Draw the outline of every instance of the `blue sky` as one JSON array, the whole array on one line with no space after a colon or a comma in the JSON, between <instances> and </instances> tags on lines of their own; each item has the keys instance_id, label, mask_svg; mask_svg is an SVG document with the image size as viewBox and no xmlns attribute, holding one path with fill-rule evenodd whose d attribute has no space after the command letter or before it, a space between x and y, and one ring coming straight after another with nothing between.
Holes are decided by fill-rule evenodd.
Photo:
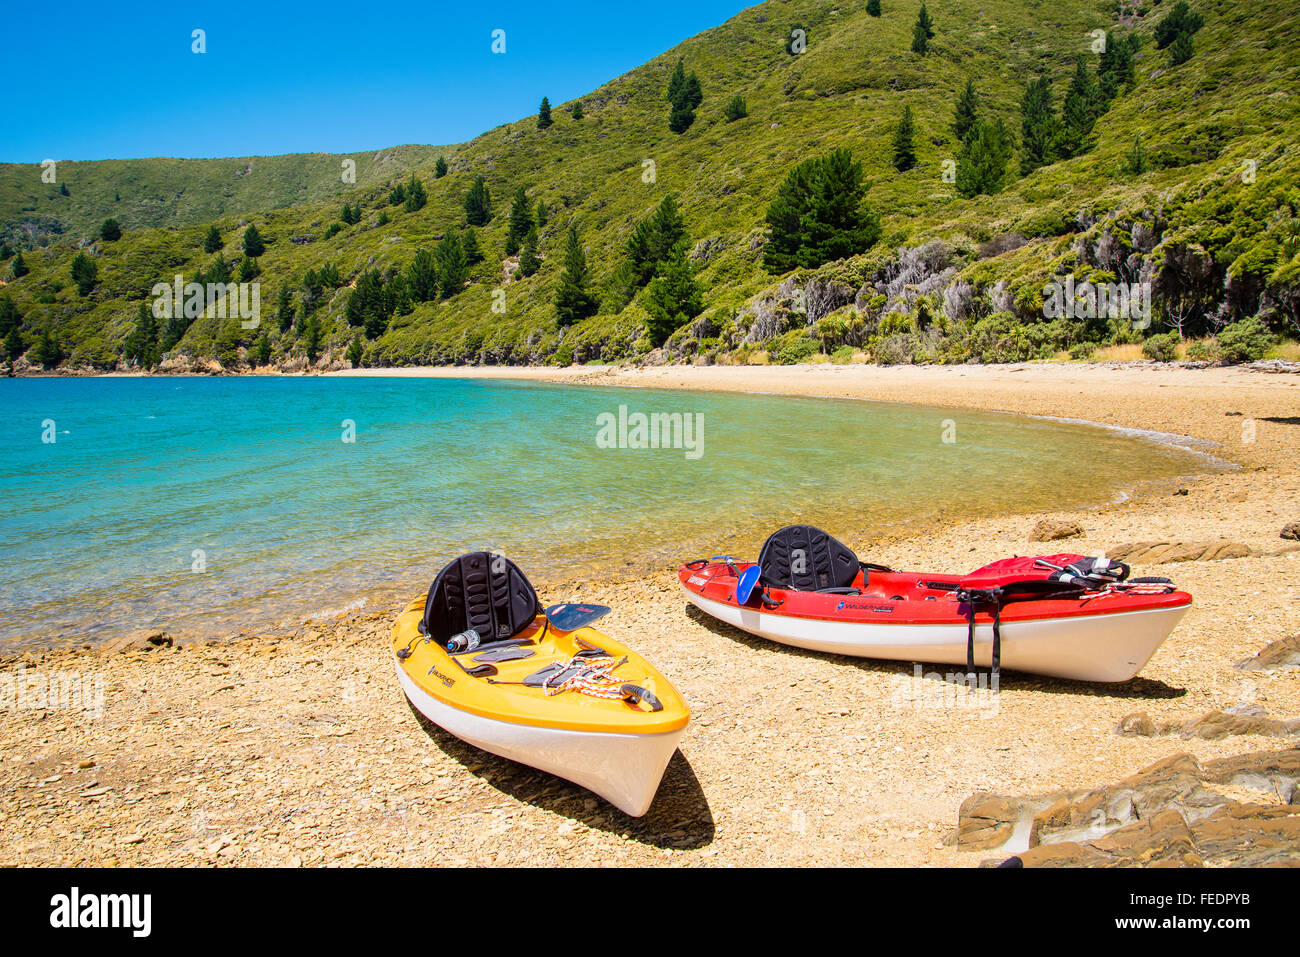
<instances>
[{"instance_id":1,"label":"blue sky","mask_svg":"<svg viewBox=\"0 0 1300 957\"><path fill-rule=\"evenodd\" d=\"M452 144L535 111L543 94L557 104L581 95L753 4L735 0L655 0L649 4L544 0L529 2L322 2L297 4L224 2L98 3L13 3L3 17L6 74L14 80L7 93L0 162L37 162L46 158L79 160L155 156L236 156L310 151L351 152L405 143ZM506 53L491 53L492 30L506 30ZM191 32L205 29L207 53L193 54Z\"/></svg>"}]
</instances>

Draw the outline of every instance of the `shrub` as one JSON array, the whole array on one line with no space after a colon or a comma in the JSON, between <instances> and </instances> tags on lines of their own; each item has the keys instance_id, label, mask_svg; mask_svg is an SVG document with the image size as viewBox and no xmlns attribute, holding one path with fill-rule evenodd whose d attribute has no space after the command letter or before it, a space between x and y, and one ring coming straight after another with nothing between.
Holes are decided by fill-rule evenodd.
<instances>
[{"instance_id":1,"label":"shrub","mask_svg":"<svg viewBox=\"0 0 1300 957\"><path fill-rule=\"evenodd\" d=\"M1160 362L1171 362L1177 358L1177 347L1179 339L1176 333L1171 332L1163 334L1154 335L1146 339L1142 346L1142 352L1149 359Z\"/></svg>"},{"instance_id":2,"label":"shrub","mask_svg":"<svg viewBox=\"0 0 1300 957\"><path fill-rule=\"evenodd\" d=\"M852 346L846 345L842 345L835 350L831 356L831 362L835 364L849 364L853 361L854 351Z\"/></svg>"},{"instance_id":3,"label":"shrub","mask_svg":"<svg viewBox=\"0 0 1300 957\"><path fill-rule=\"evenodd\" d=\"M1218 334L1217 339L1221 356L1226 362L1235 363L1254 361L1264 358L1277 341L1257 315L1239 321L1225 328Z\"/></svg>"},{"instance_id":4,"label":"shrub","mask_svg":"<svg viewBox=\"0 0 1300 957\"><path fill-rule=\"evenodd\" d=\"M1096 354L1096 344L1089 342L1081 342L1070 347L1069 352L1070 357L1077 361L1088 361Z\"/></svg>"},{"instance_id":5,"label":"shrub","mask_svg":"<svg viewBox=\"0 0 1300 957\"><path fill-rule=\"evenodd\" d=\"M1210 341L1204 340L1197 340L1190 343L1186 351L1186 358L1193 361L1213 361L1218 358L1217 349Z\"/></svg>"},{"instance_id":6,"label":"shrub","mask_svg":"<svg viewBox=\"0 0 1300 957\"><path fill-rule=\"evenodd\" d=\"M769 353L772 363L783 365L788 365L804 362L812 356L820 352L820 344L817 340L810 338L799 332L792 332L778 340L779 344L775 350L769 348Z\"/></svg>"}]
</instances>

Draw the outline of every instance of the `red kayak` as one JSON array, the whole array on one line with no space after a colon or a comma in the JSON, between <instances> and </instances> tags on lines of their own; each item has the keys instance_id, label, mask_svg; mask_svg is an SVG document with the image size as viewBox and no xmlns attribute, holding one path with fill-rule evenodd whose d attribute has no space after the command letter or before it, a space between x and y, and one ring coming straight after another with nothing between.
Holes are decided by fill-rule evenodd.
<instances>
[{"instance_id":1,"label":"red kayak","mask_svg":"<svg viewBox=\"0 0 1300 957\"><path fill-rule=\"evenodd\" d=\"M708 614L753 634L792 646L855 656L991 668L995 674L1001 668L1085 681L1118 682L1134 678L1191 607L1192 597L1161 577L1130 579L1123 563L1071 554L1008 558L960 576L897 571L859 561L849 548L812 526L790 526L769 537L756 564L725 557L688 562L679 568L679 583L690 601Z\"/></svg>"}]
</instances>

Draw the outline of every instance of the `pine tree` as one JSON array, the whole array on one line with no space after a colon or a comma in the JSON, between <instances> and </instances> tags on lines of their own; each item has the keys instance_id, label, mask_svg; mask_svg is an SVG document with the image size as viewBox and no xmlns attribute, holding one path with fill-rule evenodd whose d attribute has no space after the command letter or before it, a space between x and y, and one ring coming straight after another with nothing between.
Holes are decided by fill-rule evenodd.
<instances>
[{"instance_id":1,"label":"pine tree","mask_svg":"<svg viewBox=\"0 0 1300 957\"><path fill-rule=\"evenodd\" d=\"M534 217L537 227L540 229L545 227L549 219L549 210L544 201L539 199Z\"/></svg>"},{"instance_id":2,"label":"pine tree","mask_svg":"<svg viewBox=\"0 0 1300 957\"><path fill-rule=\"evenodd\" d=\"M965 88L958 98L955 108L952 129L959 142L964 143L977 121L979 110L979 98L973 81L968 79Z\"/></svg>"},{"instance_id":3,"label":"pine tree","mask_svg":"<svg viewBox=\"0 0 1300 957\"><path fill-rule=\"evenodd\" d=\"M120 225L116 219L109 218L101 225L100 232L101 239L108 242L116 241L121 238L122 232Z\"/></svg>"},{"instance_id":4,"label":"pine tree","mask_svg":"<svg viewBox=\"0 0 1300 957\"><path fill-rule=\"evenodd\" d=\"M686 80L686 75L684 65L684 59L679 58L669 81L666 98L671 104L676 104L681 97Z\"/></svg>"},{"instance_id":5,"label":"pine tree","mask_svg":"<svg viewBox=\"0 0 1300 957\"><path fill-rule=\"evenodd\" d=\"M1005 183L1007 174L1006 168L1012 152L1011 136L999 117L994 123L979 118L964 142L958 158L955 186L961 195L969 199L980 194L993 194L999 192Z\"/></svg>"},{"instance_id":6,"label":"pine tree","mask_svg":"<svg viewBox=\"0 0 1300 957\"><path fill-rule=\"evenodd\" d=\"M539 107L537 122L537 128L540 130L548 128L554 123L551 114L551 108L548 98L544 96Z\"/></svg>"},{"instance_id":7,"label":"pine tree","mask_svg":"<svg viewBox=\"0 0 1300 957\"><path fill-rule=\"evenodd\" d=\"M557 322L560 326L567 326L596 314L599 305L597 299L588 289L589 275L584 251L580 243L576 226L570 226L567 240L564 265L555 298Z\"/></svg>"},{"instance_id":8,"label":"pine tree","mask_svg":"<svg viewBox=\"0 0 1300 957\"><path fill-rule=\"evenodd\" d=\"M492 218L491 210L490 193L483 176L478 174L465 197L464 206L467 224L474 226L485 226Z\"/></svg>"},{"instance_id":9,"label":"pine tree","mask_svg":"<svg viewBox=\"0 0 1300 957\"><path fill-rule=\"evenodd\" d=\"M315 365L316 361L320 354L320 349L322 334L317 316L313 315L307 319L304 337L304 349L307 360L310 365Z\"/></svg>"},{"instance_id":10,"label":"pine tree","mask_svg":"<svg viewBox=\"0 0 1300 957\"><path fill-rule=\"evenodd\" d=\"M1060 156L1067 157L1076 155L1084 149L1086 139L1091 133L1096 120L1101 113L1102 105L1100 92L1083 56L1076 59L1076 67L1063 107L1056 151Z\"/></svg>"},{"instance_id":11,"label":"pine tree","mask_svg":"<svg viewBox=\"0 0 1300 957\"><path fill-rule=\"evenodd\" d=\"M360 334L356 334L350 343L346 353L347 358L353 368L358 368L362 362L363 352L362 339Z\"/></svg>"},{"instance_id":12,"label":"pine tree","mask_svg":"<svg viewBox=\"0 0 1300 957\"><path fill-rule=\"evenodd\" d=\"M748 116L747 103L744 97L738 94L729 101L724 109L724 117L727 122L733 122L744 117Z\"/></svg>"},{"instance_id":13,"label":"pine tree","mask_svg":"<svg viewBox=\"0 0 1300 957\"><path fill-rule=\"evenodd\" d=\"M521 277L527 277L533 275L540 268L541 262L538 256L538 243L539 239L537 227L533 225L529 230L525 237L519 256L518 271Z\"/></svg>"},{"instance_id":14,"label":"pine tree","mask_svg":"<svg viewBox=\"0 0 1300 957\"><path fill-rule=\"evenodd\" d=\"M240 271L238 276L239 282L244 283L250 282L261 274L261 268L257 259L252 257L244 257L240 266Z\"/></svg>"},{"instance_id":15,"label":"pine tree","mask_svg":"<svg viewBox=\"0 0 1300 957\"><path fill-rule=\"evenodd\" d=\"M1170 13L1157 24L1154 32L1158 50L1171 46L1181 36L1189 36L1199 30L1203 24L1203 18L1199 14L1192 12L1186 0L1179 0Z\"/></svg>"},{"instance_id":16,"label":"pine tree","mask_svg":"<svg viewBox=\"0 0 1300 957\"><path fill-rule=\"evenodd\" d=\"M422 248L416 252L407 272L407 287L413 300L420 302L433 301L438 295L439 280L435 256L430 250Z\"/></svg>"},{"instance_id":17,"label":"pine tree","mask_svg":"<svg viewBox=\"0 0 1300 957\"><path fill-rule=\"evenodd\" d=\"M47 328L41 335L35 346L31 350L28 357L30 361L40 365L46 369L56 368L63 360L65 356L61 346Z\"/></svg>"},{"instance_id":18,"label":"pine tree","mask_svg":"<svg viewBox=\"0 0 1300 957\"><path fill-rule=\"evenodd\" d=\"M10 259L14 254L14 250L7 241L0 243L0 261L4 261Z\"/></svg>"},{"instance_id":19,"label":"pine tree","mask_svg":"<svg viewBox=\"0 0 1300 957\"><path fill-rule=\"evenodd\" d=\"M387 205L394 206L404 204L406 198L405 193L405 188L403 184L397 184L390 192L387 199Z\"/></svg>"},{"instance_id":20,"label":"pine tree","mask_svg":"<svg viewBox=\"0 0 1300 957\"><path fill-rule=\"evenodd\" d=\"M28 274L30 269L25 262L20 249L15 255L14 259L11 265L11 277L16 280Z\"/></svg>"},{"instance_id":21,"label":"pine tree","mask_svg":"<svg viewBox=\"0 0 1300 957\"><path fill-rule=\"evenodd\" d=\"M930 17L925 3L922 3L918 16L918 22L924 30L927 39L932 39L936 36L933 29L933 22Z\"/></svg>"},{"instance_id":22,"label":"pine tree","mask_svg":"<svg viewBox=\"0 0 1300 957\"><path fill-rule=\"evenodd\" d=\"M257 257L261 256L265 251L265 243L254 224L250 224L245 231L243 238L242 245L244 254L248 256Z\"/></svg>"},{"instance_id":23,"label":"pine tree","mask_svg":"<svg viewBox=\"0 0 1300 957\"><path fill-rule=\"evenodd\" d=\"M895 130L893 141L893 155L892 162L895 169L900 172L904 172L913 168L916 164L917 158L915 153L913 141L914 135L914 125L913 116L910 105L905 105L899 122Z\"/></svg>"},{"instance_id":24,"label":"pine tree","mask_svg":"<svg viewBox=\"0 0 1300 957\"><path fill-rule=\"evenodd\" d=\"M1027 175L1037 169L1054 161L1054 145L1057 139L1057 126L1051 103L1051 79L1044 76L1028 82L1022 101L1022 134L1020 168L1022 175Z\"/></svg>"},{"instance_id":25,"label":"pine tree","mask_svg":"<svg viewBox=\"0 0 1300 957\"><path fill-rule=\"evenodd\" d=\"M919 20L914 26L911 47L912 52L922 56L927 54L928 50L928 36L925 28Z\"/></svg>"},{"instance_id":26,"label":"pine tree","mask_svg":"<svg viewBox=\"0 0 1300 957\"><path fill-rule=\"evenodd\" d=\"M849 150L841 148L798 164L789 171L766 215L769 233L764 255L764 266L771 273L783 273L799 266L813 267L865 251L880 237L879 217L865 205L866 187L863 181L861 164L854 161Z\"/></svg>"},{"instance_id":27,"label":"pine tree","mask_svg":"<svg viewBox=\"0 0 1300 957\"><path fill-rule=\"evenodd\" d=\"M257 342L254 352L257 365L264 366L270 363L272 352L272 346L267 332L263 331Z\"/></svg>"},{"instance_id":28,"label":"pine tree","mask_svg":"<svg viewBox=\"0 0 1300 957\"><path fill-rule=\"evenodd\" d=\"M79 294L84 297L89 295L96 283L98 275L98 266L81 251L72 260L70 267L71 277L77 285Z\"/></svg>"},{"instance_id":29,"label":"pine tree","mask_svg":"<svg viewBox=\"0 0 1300 957\"><path fill-rule=\"evenodd\" d=\"M867 14L873 17L881 17L881 5L880 0L868 0L866 7Z\"/></svg>"},{"instance_id":30,"label":"pine tree","mask_svg":"<svg viewBox=\"0 0 1300 957\"><path fill-rule=\"evenodd\" d=\"M10 331L21 326L21 314L11 298L6 294L0 296L0 337L7 336Z\"/></svg>"},{"instance_id":31,"label":"pine tree","mask_svg":"<svg viewBox=\"0 0 1300 957\"><path fill-rule=\"evenodd\" d=\"M1140 133L1135 136L1133 147L1127 155L1123 168L1123 172L1132 176L1139 176L1147 171L1147 163Z\"/></svg>"},{"instance_id":32,"label":"pine tree","mask_svg":"<svg viewBox=\"0 0 1300 957\"><path fill-rule=\"evenodd\" d=\"M683 241L676 244L665 259L658 264L655 275L642 297L642 304L648 314L646 329L653 347L661 346L675 330L698 315L703 309L702 294L686 254L687 243Z\"/></svg>"},{"instance_id":33,"label":"pine tree","mask_svg":"<svg viewBox=\"0 0 1300 957\"><path fill-rule=\"evenodd\" d=\"M24 345L22 337L18 329L14 328L9 331L4 340L4 347L11 364L21 356L24 350Z\"/></svg>"},{"instance_id":34,"label":"pine tree","mask_svg":"<svg viewBox=\"0 0 1300 957\"><path fill-rule=\"evenodd\" d=\"M283 285L279 288L277 303L277 319L280 333L287 333L292 325L294 318L294 310L292 298L292 291L288 285Z\"/></svg>"},{"instance_id":35,"label":"pine tree","mask_svg":"<svg viewBox=\"0 0 1300 957\"><path fill-rule=\"evenodd\" d=\"M462 246L465 256L467 265L472 266L484 261L484 257L480 249L476 234L473 228L466 228L461 236Z\"/></svg>"},{"instance_id":36,"label":"pine tree","mask_svg":"<svg viewBox=\"0 0 1300 957\"><path fill-rule=\"evenodd\" d=\"M444 177L448 171L448 165L444 157L440 155L435 164L435 180Z\"/></svg>"},{"instance_id":37,"label":"pine tree","mask_svg":"<svg viewBox=\"0 0 1300 957\"><path fill-rule=\"evenodd\" d=\"M508 229L505 241L505 252L507 256L512 256L518 251L523 240L532 226L532 219L525 187L521 186L515 191L510 212Z\"/></svg>"},{"instance_id":38,"label":"pine tree","mask_svg":"<svg viewBox=\"0 0 1300 957\"><path fill-rule=\"evenodd\" d=\"M1190 59L1194 53L1194 41L1191 33L1184 32L1179 34L1171 43L1169 47L1170 58L1172 66L1178 66Z\"/></svg>"},{"instance_id":39,"label":"pine tree","mask_svg":"<svg viewBox=\"0 0 1300 957\"><path fill-rule=\"evenodd\" d=\"M1131 89L1136 84L1136 73L1133 56L1141 44L1140 38L1133 33L1118 35L1108 32L1106 35L1105 46L1098 63L1098 83L1102 99L1107 105L1123 90Z\"/></svg>"},{"instance_id":40,"label":"pine tree","mask_svg":"<svg viewBox=\"0 0 1300 957\"><path fill-rule=\"evenodd\" d=\"M405 196L403 207L406 212L415 212L423 208L427 202L427 193L421 181L412 173L410 181L405 188Z\"/></svg>"},{"instance_id":41,"label":"pine tree","mask_svg":"<svg viewBox=\"0 0 1300 957\"><path fill-rule=\"evenodd\" d=\"M123 358L130 362L134 362L144 369L154 368L162 358L158 342L159 332L149 301L140 301L135 327L123 344Z\"/></svg>"},{"instance_id":42,"label":"pine tree","mask_svg":"<svg viewBox=\"0 0 1300 957\"><path fill-rule=\"evenodd\" d=\"M438 244L436 251L436 258L438 269L440 290L442 298L449 298L462 291L468 272L469 264L460 235L454 231L449 231Z\"/></svg>"},{"instance_id":43,"label":"pine tree","mask_svg":"<svg viewBox=\"0 0 1300 957\"><path fill-rule=\"evenodd\" d=\"M582 100L576 100L570 109L571 117L575 120L581 120L584 116L584 110Z\"/></svg>"},{"instance_id":44,"label":"pine tree","mask_svg":"<svg viewBox=\"0 0 1300 957\"><path fill-rule=\"evenodd\" d=\"M682 133L692 125L695 119L695 110L703 101L702 89L698 77L694 72L687 74L684 67L684 61L680 58L670 79L667 98L672 107L669 118L669 129L678 134Z\"/></svg>"},{"instance_id":45,"label":"pine tree","mask_svg":"<svg viewBox=\"0 0 1300 957\"><path fill-rule=\"evenodd\" d=\"M625 251L635 286L640 287L653 277L659 264L668 258L675 246L690 239L674 195L667 194L652 214L637 223L625 244Z\"/></svg>"},{"instance_id":46,"label":"pine tree","mask_svg":"<svg viewBox=\"0 0 1300 957\"><path fill-rule=\"evenodd\" d=\"M212 224L209 228L204 240L203 249L205 253L210 254L215 253L222 249L224 244L220 233L216 225Z\"/></svg>"}]
</instances>

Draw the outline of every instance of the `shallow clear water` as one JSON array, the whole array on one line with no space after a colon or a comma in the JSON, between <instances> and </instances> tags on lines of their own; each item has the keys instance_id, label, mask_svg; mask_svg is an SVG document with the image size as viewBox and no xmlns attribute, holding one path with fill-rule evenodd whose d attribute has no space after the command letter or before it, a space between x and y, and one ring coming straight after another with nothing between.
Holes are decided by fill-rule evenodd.
<instances>
[{"instance_id":1,"label":"shallow clear water","mask_svg":"<svg viewBox=\"0 0 1300 957\"><path fill-rule=\"evenodd\" d=\"M448 558L465 549L501 548L535 577L579 579L620 569L643 570L721 550L748 556L769 530L790 521L814 521L838 532L910 526L937 518L1103 502L1139 485L1205 469L1205 459L1183 450L1077 424L894 404L770 396L563 386L509 381L390 378L52 378L0 380L4 414L0 429L0 645L47 645L94 641L125 630L162 625L175 632L224 635L342 609L362 595L385 592L417 593ZM696 448L617 448L619 405L635 412L702 415ZM355 424L355 441L347 442L345 419ZM601 436L603 413L614 420Z\"/></svg>"}]
</instances>

